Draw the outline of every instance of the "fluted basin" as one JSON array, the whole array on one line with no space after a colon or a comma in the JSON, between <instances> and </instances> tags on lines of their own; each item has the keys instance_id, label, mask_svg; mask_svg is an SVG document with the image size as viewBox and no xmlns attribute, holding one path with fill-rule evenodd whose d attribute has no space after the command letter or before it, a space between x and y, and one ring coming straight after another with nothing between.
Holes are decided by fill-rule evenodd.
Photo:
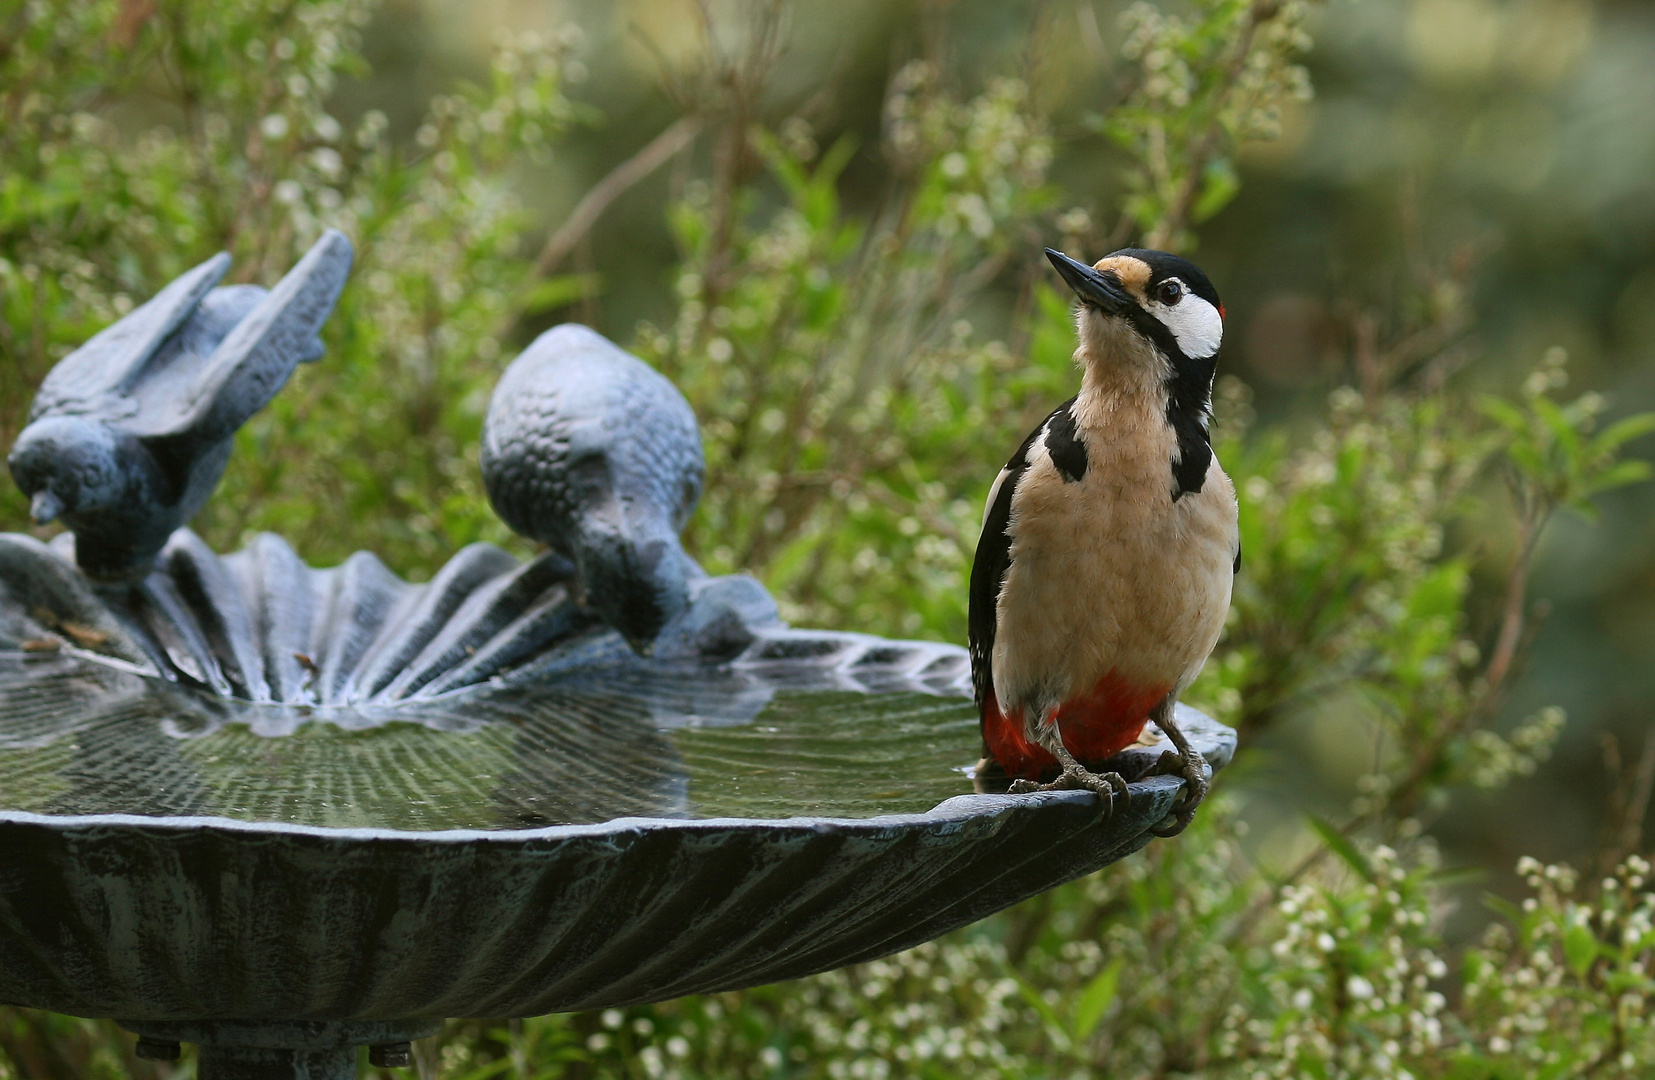
<instances>
[{"instance_id":1,"label":"fluted basin","mask_svg":"<svg viewBox=\"0 0 1655 1080\"><path fill-rule=\"evenodd\" d=\"M978 753L974 710L952 675L932 684L877 662L917 648L951 660L958 649L777 630L728 665L654 666L616 652L580 670L379 711L255 705L186 689L80 657L8 653L0 667L0 1001L144 1024L416 1021L447 1016L510 1016L628 1004L801 976L908 947L1120 858L1145 844L1181 786L1176 776L1136 779L1129 808L1108 817L1091 794L974 795L968 768ZM1179 718L1216 767L1233 747L1229 731L1186 708ZM1161 747L1145 745L1122 756L1127 775L1145 770ZM917 669L953 670L933 657Z\"/></svg>"}]
</instances>

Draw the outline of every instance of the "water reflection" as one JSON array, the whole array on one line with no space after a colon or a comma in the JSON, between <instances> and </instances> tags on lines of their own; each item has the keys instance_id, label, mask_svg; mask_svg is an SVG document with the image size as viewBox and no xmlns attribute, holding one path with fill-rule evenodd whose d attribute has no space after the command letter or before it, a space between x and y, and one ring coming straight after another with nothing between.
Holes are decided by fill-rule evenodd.
<instances>
[{"instance_id":1,"label":"water reflection","mask_svg":"<svg viewBox=\"0 0 1655 1080\"><path fill-rule=\"evenodd\" d=\"M624 666L391 708L344 709L250 704L211 696L68 657L25 658L0 655L0 808L54 814L201 815L338 827L366 826L413 830L526 828L636 816L669 818L830 816L851 817L924 810L971 787L958 768L977 756L976 722L969 702L917 693L872 693L782 685L727 671Z\"/></svg>"}]
</instances>

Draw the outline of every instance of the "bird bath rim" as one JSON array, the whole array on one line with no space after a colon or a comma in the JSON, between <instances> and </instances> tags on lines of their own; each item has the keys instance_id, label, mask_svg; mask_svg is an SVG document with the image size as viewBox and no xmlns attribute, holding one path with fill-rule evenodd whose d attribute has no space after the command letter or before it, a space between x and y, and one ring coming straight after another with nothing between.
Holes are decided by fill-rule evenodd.
<instances>
[{"instance_id":1,"label":"bird bath rim","mask_svg":"<svg viewBox=\"0 0 1655 1080\"><path fill-rule=\"evenodd\" d=\"M133 814L52 815L26 811L0 810L0 825L14 824L63 830L130 827L150 830L189 832L210 831L288 836L301 836L367 843L393 841L424 844L530 846L537 842L550 844L650 830L726 833L733 831L767 832L803 829L825 832L887 829L972 818L1003 810L1058 802L1084 806L1095 802L1098 796L1085 791L1050 791L1015 795L995 792L965 793L945 799L930 810L918 813L885 814L862 818L799 815L782 818L719 817L715 818L619 817L602 822L551 825L527 829L493 829L402 830L379 827L310 825L284 822L247 821L220 816L152 816Z\"/></svg>"}]
</instances>

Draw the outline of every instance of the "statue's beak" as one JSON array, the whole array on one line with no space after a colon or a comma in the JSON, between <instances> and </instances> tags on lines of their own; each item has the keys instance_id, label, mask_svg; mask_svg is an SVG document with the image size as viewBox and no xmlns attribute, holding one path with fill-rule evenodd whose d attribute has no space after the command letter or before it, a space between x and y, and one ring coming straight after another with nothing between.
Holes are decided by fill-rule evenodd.
<instances>
[{"instance_id":1,"label":"statue's beak","mask_svg":"<svg viewBox=\"0 0 1655 1080\"><path fill-rule=\"evenodd\" d=\"M37 492L31 500L31 517L36 525L45 525L58 517L63 510L63 505L60 499L48 488Z\"/></svg>"},{"instance_id":2,"label":"statue's beak","mask_svg":"<svg viewBox=\"0 0 1655 1080\"><path fill-rule=\"evenodd\" d=\"M618 514L592 514L583 520L572 550L587 603L641 655L648 656L663 626L687 606L686 566L690 564L670 526L637 526Z\"/></svg>"}]
</instances>

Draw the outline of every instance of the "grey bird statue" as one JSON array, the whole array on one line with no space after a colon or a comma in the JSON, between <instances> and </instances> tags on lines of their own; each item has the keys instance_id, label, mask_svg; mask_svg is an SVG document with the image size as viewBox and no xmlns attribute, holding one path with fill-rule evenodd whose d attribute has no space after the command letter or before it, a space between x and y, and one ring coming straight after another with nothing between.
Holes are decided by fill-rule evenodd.
<instances>
[{"instance_id":1,"label":"grey bird statue","mask_svg":"<svg viewBox=\"0 0 1655 1080\"><path fill-rule=\"evenodd\" d=\"M542 542L573 561L583 599L639 653L647 656L663 627L687 607L693 582L704 575L682 549L678 536L702 492L705 464L695 416L684 396L661 374L584 325L562 324L540 335L506 370L493 394L483 430L480 468L495 512L516 532Z\"/></svg>"},{"instance_id":2,"label":"grey bird statue","mask_svg":"<svg viewBox=\"0 0 1655 1080\"><path fill-rule=\"evenodd\" d=\"M223 252L191 270L57 364L44 380L7 462L14 480L31 499L31 514L38 525L60 518L75 535L76 562L89 578L109 583L142 579L171 534L196 514L223 474L236 430L280 390L298 363L318 359L323 351L316 334L340 293L352 259L352 246L342 233L329 229L272 291L246 285L214 288L231 263Z\"/></svg>"}]
</instances>

